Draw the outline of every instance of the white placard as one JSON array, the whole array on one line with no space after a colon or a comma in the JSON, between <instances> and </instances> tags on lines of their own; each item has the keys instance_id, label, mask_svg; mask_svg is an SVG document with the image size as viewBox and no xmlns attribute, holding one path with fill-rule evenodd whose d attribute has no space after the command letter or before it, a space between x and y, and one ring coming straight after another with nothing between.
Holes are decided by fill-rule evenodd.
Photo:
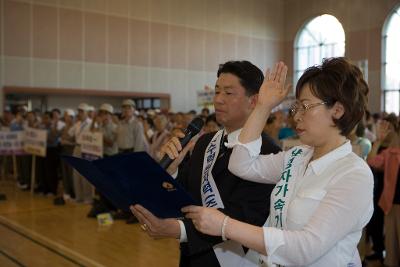
<instances>
[{"instance_id":1,"label":"white placard","mask_svg":"<svg viewBox=\"0 0 400 267\"><path fill-rule=\"evenodd\" d=\"M47 135L47 131L45 130L36 129L32 128L26 128L25 130L24 149L27 153L38 156L45 157L46 155Z\"/></svg>"},{"instance_id":2,"label":"white placard","mask_svg":"<svg viewBox=\"0 0 400 267\"><path fill-rule=\"evenodd\" d=\"M23 147L24 139L24 132L22 131L0 131L0 155L21 155L26 154Z\"/></svg>"},{"instance_id":3,"label":"white placard","mask_svg":"<svg viewBox=\"0 0 400 267\"><path fill-rule=\"evenodd\" d=\"M80 138L81 150L82 154L87 154L96 156L101 157L103 156L103 134L100 132L94 132L86 131L81 134Z\"/></svg>"}]
</instances>

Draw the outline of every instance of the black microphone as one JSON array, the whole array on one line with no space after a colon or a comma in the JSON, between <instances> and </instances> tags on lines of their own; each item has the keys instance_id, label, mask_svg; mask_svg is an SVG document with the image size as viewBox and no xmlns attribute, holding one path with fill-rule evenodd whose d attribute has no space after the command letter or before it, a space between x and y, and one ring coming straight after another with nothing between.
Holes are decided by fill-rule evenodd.
<instances>
[{"instance_id":1,"label":"black microphone","mask_svg":"<svg viewBox=\"0 0 400 267\"><path fill-rule=\"evenodd\" d=\"M184 133L185 135L184 137L180 139L180 142L183 149L193 137L199 133L202 128L204 124L204 120L198 117L197 117L190 122ZM173 161L167 154L160 160L159 164L163 169L167 169L169 166Z\"/></svg>"}]
</instances>

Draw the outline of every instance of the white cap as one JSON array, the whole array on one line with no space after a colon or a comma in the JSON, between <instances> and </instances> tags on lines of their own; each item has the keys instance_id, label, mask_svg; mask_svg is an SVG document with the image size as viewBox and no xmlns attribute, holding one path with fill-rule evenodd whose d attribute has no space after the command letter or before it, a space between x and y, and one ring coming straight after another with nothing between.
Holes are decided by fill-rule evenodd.
<instances>
[{"instance_id":1,"label":"white cap","mask_svg":"<svg viewBox=\"0 0 400 267\"><path fill-rule=\"evenodd\" d=\"M133 106L131 107L136 108L136 105L134 101L130 99L125 99L124 101L123 99L122 106Z\"/></svg>"},{"instance_id":2,"label":"white cap","mask_svg":"<svg viewBox=\"0 0 400 267\"><path fill-rule=\"evenodd\" d=\"M89 105L88 107L88 111L95 111L95 110L94 106Z\"/></svg>"},{"instance_id":3,"label":"white cap","mask_svg":"<svg viewBox=\"0 0 400 267\"><path fill-rule=\"evenodd\" d=\"M78 110L89 111L89 105L85 103L81 103L80 105L79 103Z\"/></svg>"},{"instance_id":4,"label":"white cap","mask_svg":"<svg viewBox=\"0 0 400 267\"><path fill-rule=\"evenodd\" d=\"M148 111L147 109L147 114L150 116L155 116L156 114L154 110L153 109L149 109Z\"/></svg>"},{"instance_id":5,"label":"white cap","mask_svg":"<svg viewBox=\"0 0 400 267\"><path fill-rule=\"evenodd\" d=\"M112 105L108 104L109 103L105 103L101 105L99 109L100 110L108 112L111 114L113 114L114 109L113 109Z\"/></svg>"},{"instance_id":6,"label":"white cap","mask_svg":"<svg viewBox=\"0 0 400 267\"><path fill-rule=\"evenodd\" d=\"M66 111L64 112L70 116L74 117L75 115L75 114L74 110L67 108L69 109L64 110Z\"/></svg>"}]
</instances>

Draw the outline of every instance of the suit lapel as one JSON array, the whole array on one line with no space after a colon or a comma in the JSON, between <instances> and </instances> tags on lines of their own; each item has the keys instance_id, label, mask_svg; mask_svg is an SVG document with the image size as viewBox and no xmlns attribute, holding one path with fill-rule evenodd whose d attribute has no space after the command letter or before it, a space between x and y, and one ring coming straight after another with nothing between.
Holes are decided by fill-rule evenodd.
<instances>
[{"instance_id":1,"label":"suit lapel","mask_svg":"<svg viewBox=\"0 0 400 267\"><path fill-rule=\"evenodd\" d=\"M232 149L228 149L222 156L217 159L214 165L214 167L212 171L214 179L215 180L217 180L220 173L224 171L227 171L229 162L229 159L232 152Z\"/></svg>"}]
</instances>

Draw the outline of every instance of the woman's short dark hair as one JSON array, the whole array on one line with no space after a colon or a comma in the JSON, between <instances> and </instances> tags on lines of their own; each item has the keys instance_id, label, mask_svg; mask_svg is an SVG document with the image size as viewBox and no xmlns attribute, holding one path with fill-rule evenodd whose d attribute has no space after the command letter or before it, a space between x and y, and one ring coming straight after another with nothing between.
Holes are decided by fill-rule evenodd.
<instances>
[{"instance_id":1,"label":"woman's short dark hair","mask_svg":"<svg viewBox=\"0 0 400 267\"><path fill-rule=\"evenodd\" d=\"M264 75L260 69L249 61L229 61L220 65L217 74L217 78L223 73L229 73L234 75L238 77L241 85L245 88L247 96L251 96L258 93L264 79Z\"/></svg>"},{"instance_id":2,"label":"woman's short dark hair","mask_svg":"<svg viewBox=\"0 0 400 267\"><path fill-rule=\"evenodd\" d=\"M296 98L299 98L301 91L304 89L305 85L309 85L312 94L316 97L327 103L327 107L331 107L337 102L341 103L344 108L344 113L342 117L338 119L333 118L334 124L340 129L342 136L347 136L363 117L365 112L368 99L369 88L363 77L362 73L358 67L350 63L343 57L332 58L324 59L322 65L310 67L304 73L299 80L296 87Z\"/></svg>"}]
</instances>

